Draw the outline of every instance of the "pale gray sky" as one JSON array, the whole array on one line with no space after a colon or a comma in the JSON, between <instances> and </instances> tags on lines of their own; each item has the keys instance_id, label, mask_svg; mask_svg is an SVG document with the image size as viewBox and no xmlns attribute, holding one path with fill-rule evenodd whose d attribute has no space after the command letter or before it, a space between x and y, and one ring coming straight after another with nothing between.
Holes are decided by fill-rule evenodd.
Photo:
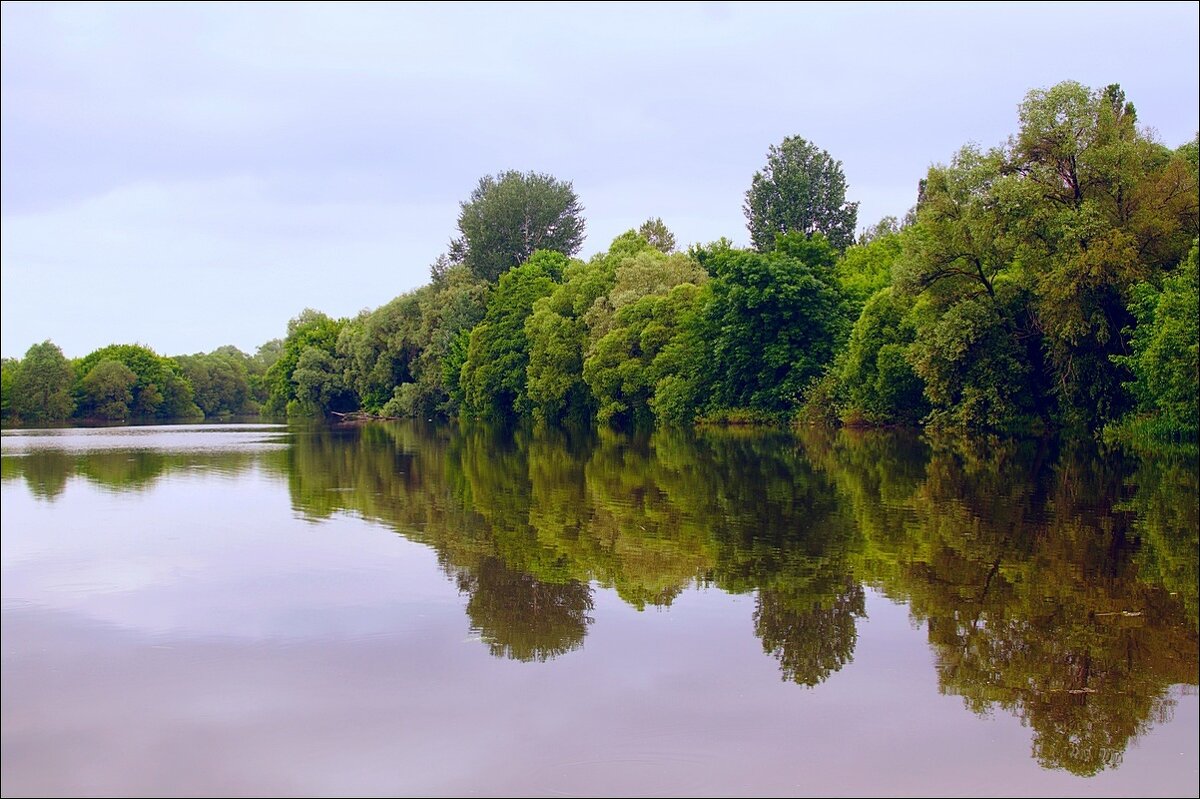
<instances>
[{"instance_id":1,"label":"pale gray sky","mask_svg":"<svg viewBox=\"0 0 1200 799\"><path fill-rule=\"evenodd\" d=\"M0 239L0 328L3 356L20 356L33 343L50 337L72 358L108 343L141 342L167 355L206 351L230 342L248 351L285 332L286 321L307 306L347 316L427 282L429 266L454 234L458 206L482 175L509 169L546 171L573 183L588 218L587 256L650 216L661 216L683 243L727 237L747 243L742 197L770 144L800 134L842 161L861 226L907 211L924 171L970 141L994 145L1016 130L1016 107L1027 91L1072 78L1095 88L1118 81L1163 143L1177 147L1200 128L1200 20L1197 3L886 5L863 4L475 5L347 4L64 5L5 3L2 12L2 235Z\"/></svg>"}]
</instances>

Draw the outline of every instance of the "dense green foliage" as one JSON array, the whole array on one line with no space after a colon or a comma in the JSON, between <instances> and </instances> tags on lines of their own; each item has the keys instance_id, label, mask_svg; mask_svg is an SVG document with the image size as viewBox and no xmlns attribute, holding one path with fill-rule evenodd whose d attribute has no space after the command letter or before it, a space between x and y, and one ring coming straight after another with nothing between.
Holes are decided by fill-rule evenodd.
<instances>
[{"instance_id":1,"label":"dense green foliage","mask_svg":"<svg viewBox=\"0 0 1200 799\"><path fill-rule=\"evenodd\" d=\"M927 410L922 382L906 356L915 339L915 325L910 315L912 299L898 293L890 286L878 290L867 302L854 325L844 357L832 374L844 387L845 395L843 421L873 424L901 422L912 424L919 421Z\"/></svg>"},{"instance_id":2,"label":"dense green foliage","mask_svg":"<svg viewBox=\"0 0 1200 799\"><path fill-rule=\"evenodd\" d=\"M886 329L879 329L881 305L864 305L847 349L810 400L824 406L810 415L879 423L909 421L925 412L924 422L965 429L1017 432L1056 426L1096 431L1129 413L1195 439L1195 422L1183 410L1196 406L1194 301L1187 314L1181 266L1198 232L1198 201L1194 142L1172 153L1135 126L1136 112L1117 85L1094 92L1072 82L1030 93L1020 108L1021 130L1006 146L988 150L966 147L949 163L931 168L910 226L896 234L884 234L849 250L841 264L843 285L855 302L888 278L894 284ZM1169 280L1171 296L1161 317L1154 311ZM1150 371L1172 384L1151 387ZM1173 397L1169 411L1156 397ZM879 371L880 356L890 365Z\"/></svg>"},{"instance_id":3,"label":"dense green foliage","mask_svg":"<svg viewBox=\"0 0 1200 799\"><path fill-rule=\"evenodd\" d=\"M65 421L71 414L73 407L71 392L74 374L69 363L59 348L48 340L30 347L21 361L13 366L11 372L11 414L27 424L55 423Z\"/></svg>"},{"instance_id":4,"label":"dense green foliage","mask_svg":"<svg viewBox=\"0 0 1200 799\"><path fill-rule=\"evenodd\" d=\"M570 182L563 182L545 174L508 171L495 176L483 176L467 202L462 203L458 224L462 236L451 243L451 256L467 265L476 277L493 283L506 271L526 261L539 249L558 252L568 256L574 255L582 245L585 226L581 206Z\"/></svg>"},{"instance_id":5,"label":"dense green foliage","mask_svg":"<svg viewBox=\"0 0 1200 799\"><path fill-rule=\"evenodd\" d=\"M12 417L12 403L13 383L19 361L11 358L4 358L0 363L0 419L6 422Z\"/></svg>"},{"instance_id":6,"label":"dense green foliage","mask_svg":"<svg viewBox=\"0 0 1200 799\"><path fill-rule=\"evenodd\" d=\"M770 252L761 253L720 248L703 262L712 275L712 298L705 311L712 370L711 396L717 407L750 409L774 413L795 411L803 390L832 358L846 323L840 289L834 271L836 252L823 235L780 234Z\"/></svg>"},{"instance_id":7,"label":"dense green foliage","mask_svg":"<svg viewBox=\"0 0 1200 799\"><path fill-rule=\"evenodd\" d=\"M233 346L225 346L206 354L176 357L186 377L192 384L195 401L206 417L212 418L256 414L259 410L260 397L256 395L253 383L256 377L260 382L266 367Z\"/></svg>"},{"instance_id":8,"label":"dense green foliage","mask_svg":"<svg viewBox=\"0 0 1200 799\"><path fill-rule=\"evenodd\" d=\"M266 371L265 380L268 390L265 412L272 416L309 417L321 415L325 412L349 410L353 401L344 384L344 377L324 369L332 363L339 335L347 323L345 319L335 320L315 310L307 309L290 321L280 354ZM306 364L306 390L301 394L295 375L303 355L313 349ZM313 401L322 397L337 402L338 407L316 405ZM324 387L313 382L323 378L333 381L331 385Z\"/></svg>"},{"instance_id":9,"label":"dense green foliage","mask_svg":"<svg viewBox=\"0 0 1200 799\"><path fill-rule=\"evenodd\" d=\"M595 257L586 263L573 261L564 269L562 282L549 294L536 302L525 324L525 335L529 344L529 360L526 368L528 398L534 418L541 422L555 422L567 419L585 421L594 410L594 400L583 378L583 358L588 348L589 324L598 314L613 285L616 265L624 252L638 251L643 245L630 237L623 247L615 242L608 254Z\"/></svg>"},{"instance_id":10,"label":"dense green foliage","mask_svg":"<svg viewBox=\"0 0 1200 799\"><path fill-rule=\"evenodd\" d=\"M129 416L134 397L133 390L137 382L137 375L121 361L105 359L93 366L81 380L84 407L89 408L91 417L107 421L125 421Z\"/></svg>"},{"instance_id":11,"label":"dense green foliage","mask_svg":"<svg viewBox=\"0 0 1200 799\"><path fill-rule=\"evenodd\" d=\"M629 254L616 264L613 284L606 300L594 307L590 328L591 342L583 366L583 378L597 402L597 418L602 422L648 423L654 419L658 390L663 381L675 376L678 370L671 361L671 346L687 324L691 324L702 286L708 281L708 275L698 264L683 255L665 255L657 248L651 247Z\"/></svg>"},{"instance_id":12,"label":"dense green foliage","mask_svg":"<svg viewBox=\"0 0 1200 799\"><path fill-rule=\"evenodd\" d=\"M1181 269L1165 278L1161 289L1150 283L1140 283L1134 287L1132 312L1137 324L1132 333L1130 356L1113 356L1118 363L1128 367L1134 377L1129 386L1145 421L1130 417L1123 425L1128 428L1150 424L1152 433L1182 434L1195 440L1200 423L1197 398L1200 393L1200 358L1198 354L1198 317L1200 306L1200 278L1197 267L1197 248L1195 243Z\"/></svg>"},{"instance_id":13,"label":"dense green foliage","mask_svg":"<svg viewBox=\"0 0 1200 799\"><path fill-rule=\"evenodd\" d=\"M737 248L727 239L677 252L675 236L658 217L622 235L586 262L572 259L582 243L584 220L571 184L540 173L507 172L482 178L458 217L461 237L432 265L432 282L349 320L306 310L252 357L230 347L171 360L134 346L104 348L69 366L49 341L3 367L3 419L31 425L77 418L143 420L262 412L273 417L318 417L357 411L376 416L452 416L631 425L818 419L856 425L916 424L973 431L1012 433L1064 429L1194 443L1197 435L1197 295L1194 247L1200 230L1200 136L1173 151L1153 139L1118 85L1095 91L1067 82L1030 92L1018 110L1018 130L1005 144L988 149L970 145L929 170L903 223L889 216L854 237L857 206L848 200L840 162L797 135L771 148L744 199L753 249Z\"/></svg>"},{"instance_id":14,"label":"dense green foliage","mask_svg":"<svg viewBox=\"0 0 1200 799\"><path fill-rule=\"evenodd\" d=\"M801 137L786 137L779 146L771 145L768 151L767 163L761 172L756 172L746 194L744 207L752 243L760 251L768 251L774 247L777 235L797 232L808 235L819 233L824 235L837 250L843 250L853 242L857 218L857 203L846 202L846 183L840 162Z\"/></svg>"},{"instance_id":15,"label":"dense green foliage","mask_svg":"<svg viewBox=\"0 0 1200 799\"><path fill-rule=\"evenodd\" d=\"M461 370L460 381L464 391L464 411L484 418L503 419L527 412L526 372L529 362L529 341L525 331L526 321L531 314L536 301L551 294L569 261L559 253L544 251L536 254L525 263L503 274L495 291L489 296L484 319L471 331L466 360Z\"/></svg>"},{"instance_id":16,"label":"dense green foliage","mask_svg":"<svg viewBox=\"0 0 1200 799\"><path fill-rule=\"evenodd\" d=\"M147 347L133 345L111 345L92 352L74 364L77 413L84 418L143 420L160 420L201 417L202 413L193 400L193 388L176 360L159 355ZM134 382L129 386L130 398L126 401L124 412L119 411L117 400L125 395L118 386L125 374L106 366L97 375L92 372L106 362L121 364L135 377ZM103 404L104 412L98 410Z\"/></svg>"}]
</instances>

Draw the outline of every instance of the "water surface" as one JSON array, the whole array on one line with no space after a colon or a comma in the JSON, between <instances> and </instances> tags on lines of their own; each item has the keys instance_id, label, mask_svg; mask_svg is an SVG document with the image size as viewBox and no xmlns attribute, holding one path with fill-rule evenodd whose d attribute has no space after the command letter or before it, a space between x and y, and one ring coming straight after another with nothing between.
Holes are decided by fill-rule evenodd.
<instances>
[{"instance_id":1,"label":"water surface","mask_svg":"<svg viewBox=\"0 0 1200 799\"><path fill-rule=\"evenodd\" d=\"M3 790L5 794L115 794L962 795L1196 795L1197 791L1197 479L1195 463L1141 463L1065 445L931 443L896 433L730 431L624 436L381 424L329 431L243 425L6 432L3 438Z\"/></svg>"}]
</instances>

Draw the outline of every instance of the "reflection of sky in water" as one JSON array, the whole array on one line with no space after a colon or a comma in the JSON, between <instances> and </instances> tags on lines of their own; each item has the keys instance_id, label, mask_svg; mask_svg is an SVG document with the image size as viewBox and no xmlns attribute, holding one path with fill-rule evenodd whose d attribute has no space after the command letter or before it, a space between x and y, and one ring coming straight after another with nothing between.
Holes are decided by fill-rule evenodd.
<instances>
[{"instance_id":1,"label":"reflection of sky in water","mask_svg":"<svg viewBox=\"0 0 1200 799\"><path fill-rule=\"evenodd\" d=\"M786 681L756 632L756 593L733 594L692 581L667 607L640 610L613 590L594 584L584 645L540 664L493 657L467 614L468 600L438 559L463 569L484 528L409 531L411 539L353 510L368 492L378 512L403 510L423 493L444 491L445 442L427 460L399 460L388 442L372 469L341 440L301 439L290 462L255 442L276 427L190 426L4 436L6 457L20 440L63 439L73 473L53 499L34 495L22 479L5 479L0 503L4 636L5 793L53 783L55 792L157 793L184 784L199 792L279 794L522 793L841 795L855 793L1119 795L1194 791L1200 710L1194 690L1168 689L1178 703L1169 722L1150 726L1124 753L1124 764L1088 780L1041 767L1030 756L1030 729L1003 709L983 719L940 690L936 654L925 623L913 623L908 605L869 587L851 660L812 689ZM472 495L492 524L526 524L532 503L551 520L560 502L597 501L556 480L567 469L605 497L604 513L647 512L638 536L661 537L651 555L699 544L671 533L667 481L643 495L630 452L616 450L579 464L550 447L538 494L512 494L511 474L503 473L488 500L477 481ZM130 488L75 477L124 451L143 452L143 442L175 465ZM857 568L819 538L837 531L801 513L807 544L790 564L822 585L824 567ZM806 496L830 500L812 471L785 472L780 486L807 479ZM748 525L725 522L732 554L751 552ZM770 564L780 554L774 545L753 551ZM708 561L688 553L665 566ZM568 536L542 545L568 547L581 541ZM969 506L970 493L952 503L956 515ZM938 578L971 578L970 569ZM483 454L467 446L464 463ZM977 530L966 538L987 549ZM696 509L683 494L671 501Z\"/></svg>"},{"instance_id":2,"label":"reflection of sky in water","mask_svg":"<svg viewBox=\"0 0 1200 799\"><path fill-rule=\"evenodd\" d=\"M337 609L352 609L335 624L387 629L387 618L372 621L371 603L390 594L398 604L420 600L432 592L455 602L457 593L438 568L435 555L428 549L367 524L341 516L321 525L296 520L279 478L254 470L229 478L194 472L164 476L145 494L97 492L83 482L73 483L56 503L49 505L6 487L4 514L36 525L40 517L55 516L53 535L2 537L4 594L36 605L80 613L101 621L155 633L283 637L318 635Z\"/></svg>"},{"instance_id":3,"label":"reflection of sky in water","mask_svg":"<svg viewBox=\"0 0 1200 799\"><path fill-rule=\"evenodd\" d=\"M0 445L5 456L42 449L84 452L111 450L144 450L178 452L196 452L234 450L245 451L285 445L288 439L288 426L277 424L226 425L218 424L196 424L192 425L153 425L129 427L5 430L0 437Z\"/></svg>"}]
</instances>

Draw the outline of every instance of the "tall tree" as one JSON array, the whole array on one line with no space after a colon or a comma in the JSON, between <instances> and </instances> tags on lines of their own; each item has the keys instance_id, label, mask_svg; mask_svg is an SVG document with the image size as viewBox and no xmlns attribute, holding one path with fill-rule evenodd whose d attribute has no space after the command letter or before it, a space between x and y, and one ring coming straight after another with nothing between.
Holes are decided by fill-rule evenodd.
<instances>
[{"instance_id":1,"label":"tall tree","mask_svg":"<svg viewBox=\"0 0 1200 799\"><path fill-rule=\"evenodd\" d=\"M753 245L760 253L774 249L776 235L797 232L807 234L822 233L837 250L842 251L853 243L857 217L857 203L846 201L846 184L841 162L833 159L830 154L798 136L785 138L779 146L770 145L766 167L760 172L756 172L746 196L744 208Z\"/></svg>"},{"instance_id":2,"label":"tall tree","mask_svg":"<svg viewBox=\"0 0 1200 799\"><path fill-rule=\"evenodd\" d=\"M12 411L23 423L34 424L63 421L73 412L74 404L71 394L71 388L74 376L70 365L58 346L49 340L31 346L16 368L12 378Z\"/></svg>"},{"instance_id":3,"label":"tall tree","mask_svg":"<svg viewBox=\"0 0 1200 799\"><path fill-rule=\"evenodd\" d=\"M992 195L1013 212L1005 221L1016 235L1018 261L1031 278L1036 297L1032 310L1044 337L1044 348L1055 378L1053 385L1060 420L1094 427L1117 417L1131 405L1121 385L1130 376L1118 358L1129 352L1128 337L1122 331L1135 322L1129 308L1134 284L1176 268L1185 258L1198 229L1197 178L1184 153L1172 153L1138 128L1135 109L1117 84L1095 92L1075 82L1063 82L1047 90L1030 91L1020 109L1021 129L1012 145L1008 169L1023 178L1011 186L996 186Z\"/></svg>"},{"instance_id":4,"label":"tall tree","mask_svg":"<svg viewBox=\"0 0 1200 799\"><path fill-rule=\"evenodd\" d=\"M660 217L647 219L639 228L637 232L648 241L650 245L663 252L669 254L676 250L676 238Z\"/></svg>"},{"instance_id":5,"label":"tall tree","mask_svg":"<svg viewBox=\"0 0 1200 799\"><path fill-rule=\"evenodd\" d=\"M583 243L585 227L582 208L570 182L560 181L550 175L532 172L507 171L495 176L483 176L467 202L462 203L458 223L461 237L450 243L451 258L467 264L474 276L494 283L502 273L528 260L536 250L548 250L570 256L578 252Z\"/></svg>"}]
</instances>

